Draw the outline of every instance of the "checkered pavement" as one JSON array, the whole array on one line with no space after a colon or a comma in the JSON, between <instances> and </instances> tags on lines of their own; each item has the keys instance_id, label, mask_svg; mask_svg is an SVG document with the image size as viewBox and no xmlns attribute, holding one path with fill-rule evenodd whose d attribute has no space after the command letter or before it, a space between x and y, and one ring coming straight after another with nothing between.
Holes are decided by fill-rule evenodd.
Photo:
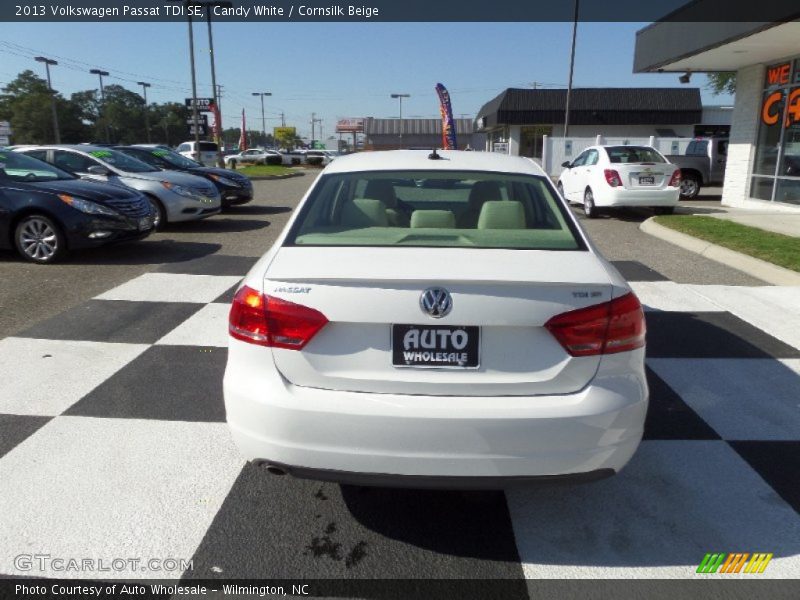
<instances>
[{"instance_id":1,"label":"checkered pavement","mask_svg":"<svg viewBox=\"0 0 800 600\"><path fill-rule=\"evenodd\" d=\"M65 557L174 557L194 560L184 578L243 577L296 578L690 578L706 552L772 552L775 556L763 577L791 577L800 572L800 288L707 286L674 283L637 262L617 262L647 308L651 401L643 444L627 468L616 477L592 484L473 493L355 488L271 476L245 463L233 446L224 419L221 384L226 357L227 306L238 282L256 258L213 255L145 274L0 342L0 575L24 574L13 563L13 555L26 552ZM102 577L143 577L141 573L125 569ZM97 573L73 573L69 577L97 577Z\"/></svg>"}]
</instances>

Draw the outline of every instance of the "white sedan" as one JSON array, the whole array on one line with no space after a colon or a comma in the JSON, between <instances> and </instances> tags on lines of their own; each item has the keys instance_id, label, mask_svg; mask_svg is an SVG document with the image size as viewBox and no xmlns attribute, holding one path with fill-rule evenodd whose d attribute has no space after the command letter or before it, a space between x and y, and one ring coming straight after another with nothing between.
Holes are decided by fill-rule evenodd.
<instances>
[{"instance_id":1,"label":"white sedan","mask_svg":"<svg viewBox=\"0 0 800 600\"><path fill-rule=\"evenodd\" d=\"M596 250L544 172L529 159L474 152L400 151L359 153L334 160L314 182L273 247L255 264L236 292L229 318L229 354L223 385L227 420L240 452L272 473L349 483L414 487L499 488L532 480L592 480L618 473L634 454L642 437L648 397L644 367L645 323L641 305L624 278Z\"/></svg>"},{"instance_id":2,"label":"white sedan","mask_svg":"<svg viewBox=\"0 0 800 600\"><path fill-rule=\"evenodd\" d=\"M574 161L563 163L564 170L559 178L558 189L562 196L570 202L582 203L586 217L595 218L602 209L625 207L653 207L658 214L671 214L679 201L681 178L680 169L667 161L663 155L650 146L592 146L583 151Z\"/></svg>"},{"instance_id":3,"label":"white sedan","mask_svg":"<svg viewBox=\"0 0 800 600\"><path fill-rule=\"evenodd\" d=\"M230 155L224 157L225 167L231 169L235 169L237 165L250 164L264 165L271 164L270 157L277 157L274 164L281 164L282 160L281 154L276 151L260 149L250 149L239 153Z\"/></svg>"}]
</instances>

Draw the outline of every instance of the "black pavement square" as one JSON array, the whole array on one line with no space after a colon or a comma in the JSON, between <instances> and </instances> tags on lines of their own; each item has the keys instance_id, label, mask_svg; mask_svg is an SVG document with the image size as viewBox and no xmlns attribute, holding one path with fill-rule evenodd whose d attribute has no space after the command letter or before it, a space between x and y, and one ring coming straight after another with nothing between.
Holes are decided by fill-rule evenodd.
<instances>
[{"instance_id":1,"label":"black pavement square","mask_svg":"<svg viewBox=\"0 0 800 600\"><path fill-rule=\"evenodd\" d=\"M771 336L765 332L727 312L685 312L653 311L646 314L647 330L647 356L652 358L800 358L800 351Z\"/></svg>"},{"instance_id":2,"label":"black pavement square","mask_svg":"<svg viewBox=\"0 0 800 600\"><path fill-rule=\"evenodd\" d=\"M184 574L184 578L263 578L350 579L438 578L515 579L522 585L509 598L527 598L504 492L458 492L357 487L316 482L272 475L250 463L242 470L193 557L193 570Z\"/></svg>"},{"instance_id":3,"label":"black pavement square","mask_svg":"<svg viewBox=\"0 0 800 600\"><path fill-rule=\"evenodd\" d=\"M720 436L690 407L689 407L673 389L651 369L647 367L646 371L650 393L648 410L645 423L643 440L720 440Z\"/></svg>"},{"instance_id":4,"label":"black pavement square","mask_svg":"<svg viewBox=\"0 0 800 600\"><path fill-rule=\"evenodd\" d=\"M252 257L225 255L212 254L203 257L181 262L168 263L158 268L159 272L167 273L201 275L233 276L237 275L243 277L260 257Z\"/></svg>"},{"instance_id":5,"label":"black pavement square","mask_svg":"<svg viewBox=\"0 0 800 600\"><path fill-rule=\"evenodd\" d=\"M637 261L612 261L612 263L627 281L666 281L669 279L656 271Z\"/></svg>"},{"instance_id":6,"label":"black pavement square","mask_svg":"<svg viewBox=\"0 0 800 600\"><path fill-rule=\"evenodd\" d=\"M226 420L222 393L222 382L227 356L227 349L215 347L177 346L153 346L147 350L68 409L64 414L74 416L149 419L203 422L221 422Z\"/></svg>"},{"instance_id":7,"label":"black pavement square","mask_svg":"<svg viewBox=\"0 0 800 600\"><path fill-rule=\"evenodd\" d=\"M51 318L41 322L21 332L16 336L43 339L131 343L154 343L202 308L203 304L174 302L141 302L110 300L90 300Z\"/></svg>"},{"instance_id":8,"label":"black pavement square","mask_svg":"<svg viewBox=\"0 0 800 600\"><path fill-rule=\"evenodd\" d=\"M218 303L231 304L233 300L236 291L239 286L239 283L237 283L222 294L214 300L214 303Z\"/></svg>"},{"instance_id":9,"label":"black pavement square","mask_svg":"<svg viewBox=\"0 0 800 600\"><path fill-rule=\"evenodd\" d=\"M728 441L735 451L796 511L800 515L800 441Z\"/></svg>"},{"instance_id":10,"label":"black pavement square","mask_svg":"<svg viewBox=\"0 0 800 600\"><path fill-rule=\"evenodd\" d=\"M4 414L0 414L0 457L3 456L34 433L49 421L52 417L22 415Z\"/></svg>"}]
</instances>

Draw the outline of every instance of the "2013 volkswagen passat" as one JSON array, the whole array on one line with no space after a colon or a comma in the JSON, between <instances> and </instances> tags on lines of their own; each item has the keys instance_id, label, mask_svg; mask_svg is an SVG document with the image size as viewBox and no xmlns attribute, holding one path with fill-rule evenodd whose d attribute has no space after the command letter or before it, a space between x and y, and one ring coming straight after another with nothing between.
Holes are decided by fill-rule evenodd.
<instances>
[{"instance_id":1,"label":"2013 volkswagen passat","mask_svg":"<svg viewBox=\"0 0 800 600\"><path fill-rule=\"evenodd\" d=\"M641 305L619 272L596 251L543 171L529 159L474 152L395 151L358 154L334 160L314 183L272 249L256 263L236 293L229 319L229 356L223 385L228 422L236 443L247 458L266 465L272 472L340 482L419 487L496 488L540 478L590 480L617 473L633 455L642 437L648 393L644 370L645 323Z\"/></svg>"}]
</instances>

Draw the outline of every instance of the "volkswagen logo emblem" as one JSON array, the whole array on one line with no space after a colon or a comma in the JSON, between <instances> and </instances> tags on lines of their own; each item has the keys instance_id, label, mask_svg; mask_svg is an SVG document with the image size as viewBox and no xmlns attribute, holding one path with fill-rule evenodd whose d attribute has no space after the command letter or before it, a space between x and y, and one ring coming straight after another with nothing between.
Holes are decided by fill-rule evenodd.
<instances>
[{"instance_id":1,"label":"volkswagen logo emblem","mask_svg":"<svg viewBox=\"0 0 800 600\"><path fill-rule=\"evenodd\" d=\"M420 298L420 306L423 312L434 318L441 318L449 314L452 308L453 302L449 293L446 289L438 287L432 287L423 291Z\"/></svg>"}]
</instances>

